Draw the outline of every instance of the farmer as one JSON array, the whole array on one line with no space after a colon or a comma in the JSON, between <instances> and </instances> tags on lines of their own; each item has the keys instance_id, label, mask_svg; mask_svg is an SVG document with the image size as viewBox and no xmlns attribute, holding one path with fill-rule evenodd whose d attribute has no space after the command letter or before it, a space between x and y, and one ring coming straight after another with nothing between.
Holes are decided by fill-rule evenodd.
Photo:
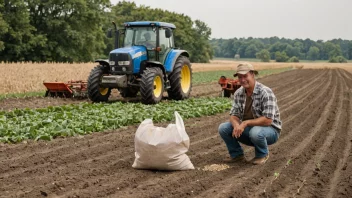
<instances>
[{"instance_id":1,"label":"farmer","mask_svg":"<svg viewBox=\"0 0 352 198\"><path fill-rule=\"evenodd\" d=\"M240 142L244 144L255 148L255 158L249 161L256 165L263 164L268 160L269 154L268 145L274 144L279 138L282 123L280 117L279 108L277 104L277 100L271 89L256 81L255 77L258 73L250 63L242 63L237 66L237 72L233 75L238 77L241 86L234 94L234 99L231 111L230 112L230 122L226 122L219 125L219 133L226 145L231 157L225 160L227 162L232 162L245 161L244 153L242 148Z\"/></svg>"},{"instance_id":2,"label":"farmer","mask_svg":"<svg viewBox=\"0 0 352 198\"><path fill-rule=\"evenodd\" d=\"M143 44L144 45L149 49L155 47L155 43L151 41L151 36L149 32L147 32L143 35L145 39L145 40Z\"/></svg>"}]
</instances>

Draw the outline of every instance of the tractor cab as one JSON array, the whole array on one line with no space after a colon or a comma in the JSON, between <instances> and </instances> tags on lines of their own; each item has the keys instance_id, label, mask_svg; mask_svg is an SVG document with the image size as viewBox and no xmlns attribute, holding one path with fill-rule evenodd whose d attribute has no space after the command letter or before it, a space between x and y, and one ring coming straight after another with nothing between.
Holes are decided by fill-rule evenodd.
<instances>
[{"instance_id":1,"label":"tractor cab","mask_svg":"<svg viewBox=\"0 0 352 198\"><path fill-rule=\"evenodd\" d=\"M160 22L128 22L124 24L126 29L120 30L120 35L122 42L119 46L121 48L126 48L134 46L145 46L147 54L147 59L150 61L157 61L163 64L167 54L174 46L174 40L172 31L176 27L172 24Z\"/></svg>"}]
</instances>

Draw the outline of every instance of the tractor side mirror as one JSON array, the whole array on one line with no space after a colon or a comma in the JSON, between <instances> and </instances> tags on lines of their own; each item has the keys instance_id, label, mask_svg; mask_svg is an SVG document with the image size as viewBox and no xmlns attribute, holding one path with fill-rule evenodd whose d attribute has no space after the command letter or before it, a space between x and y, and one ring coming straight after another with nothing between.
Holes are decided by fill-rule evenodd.
<instances>
[{"instance_id":1,"label":"tractor side mirror","mask_svg":"<svg viewBox=\"0 0 352 198\"><path fill-rule=\"evenodd\" d=\"M112 38L112 30L113 29L109 28L106 35L108 38Z\"/></svg>"},{"instance_id":2,"label":"tractor side mirror","mask_svg":"<svg viewBox=\"0 0 352 198\"><path fill-rule=\"evenodd\" d=\"M170 38L172 35L172 33L171 28L170 30L169 28L165 30L165 36L166 38Z\"/></svg>"}]
</instances>

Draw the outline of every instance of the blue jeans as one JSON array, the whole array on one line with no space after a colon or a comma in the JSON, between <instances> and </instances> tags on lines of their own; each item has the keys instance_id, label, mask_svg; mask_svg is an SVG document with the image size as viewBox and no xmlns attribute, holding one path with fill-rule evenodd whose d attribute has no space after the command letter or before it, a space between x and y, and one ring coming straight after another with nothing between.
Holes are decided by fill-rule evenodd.
<instances>
[{"instance_id":1,"label":"blue jeans","mask_svg":"<svg viewBox=\"0 0 352 198\"><path fill-rule=\"evenodd\" d=\"M267 156L269 152L268 145L274 144L279 139L279 134L277 130L271 126L250 126L246 127L240 137L236 139L236 138L232 137L233 127L230 122L227 122L220 124L218 131L220 135L224 141L228 149L230 155L233 159L238 156L243 155L243 150L239 142L249 146L255 146L255 158L261 158Z\"/></svg>"}]
</instances>

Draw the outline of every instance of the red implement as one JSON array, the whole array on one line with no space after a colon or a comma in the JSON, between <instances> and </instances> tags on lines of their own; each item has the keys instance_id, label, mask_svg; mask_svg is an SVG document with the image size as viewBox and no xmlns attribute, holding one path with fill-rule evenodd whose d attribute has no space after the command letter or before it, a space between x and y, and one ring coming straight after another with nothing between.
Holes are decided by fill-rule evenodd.
<instances>
[{"instance_id":1,"label":"red implement","mask_svg":"<svg viewBox=\"0 0 352 198\"><path fill-rule=\"evenodd\" d=\"M224 77L226 76L221 76L218 82L220 85L222 89L222 97L229 97L233 94L234 94L237 89L241 87L239 80L235 79L231 79Z\"/></svg>"},{"instance_id":2,"label":"red implement","mask_svg":"<svg viewBox=\"0 0 352 198\"><path fill-rule=\"evenodd\" d=\"M54 97L61 97L70 98L75 97L86 98L87 96L87 82L85 81L80 80L78 81L70 81L66 83L60 82L43 82L44 85L47 89L45 96L45 97L49 96Z\"/></svg>"}]
</instances>

